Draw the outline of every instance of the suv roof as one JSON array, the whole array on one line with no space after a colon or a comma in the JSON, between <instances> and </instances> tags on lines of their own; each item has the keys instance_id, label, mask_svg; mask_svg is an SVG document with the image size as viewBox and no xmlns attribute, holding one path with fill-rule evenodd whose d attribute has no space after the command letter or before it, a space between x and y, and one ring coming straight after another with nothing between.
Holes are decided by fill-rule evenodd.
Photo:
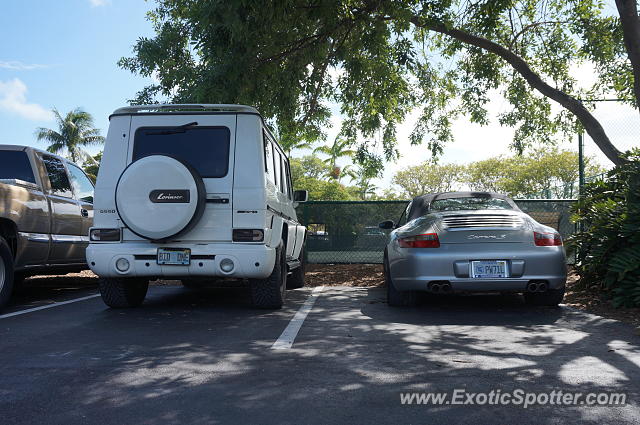
<instances>
[{"instance_id":1,"label":"suv roof","mask_svg":"<svg viewBox=\"0 0 640 425\"><path fill-rule=\"evenodd\" d=\"M230 104L149 104L147 105L136 105L118 108L114 111L112 115L130 115L141 113L166 113L187 111L198 112L226 112L239 113L237 112L259 114L259 112L254 108L246 105Z\"/></svg>"}]
</instances>

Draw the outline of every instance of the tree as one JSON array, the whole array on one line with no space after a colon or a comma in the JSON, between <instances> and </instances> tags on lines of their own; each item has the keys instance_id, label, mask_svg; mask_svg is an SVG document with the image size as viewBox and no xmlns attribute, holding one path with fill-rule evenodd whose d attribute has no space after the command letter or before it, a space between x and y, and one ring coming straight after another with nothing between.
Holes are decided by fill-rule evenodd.
<instances>
[{"instance_id":1,"label":"tree","mask_svg":"<svg viewBox=\"0 0 640 425\"><path fill-rule=\"evenodd\" d=\"M578 153L571 151L551 148L535 150L530 157L518 156L511 157L503 156L495 157L469 164L467 168L466 183L471 190L492 191L506 194L512 197L523 198L573 198L577 195L578 165ZM587 157L585 161L585 170L587 175L594 175L602 173L603 169L597 164L593 158Z\"/></svg>"},{"instance_id":2,"label":"tree","mask_svg":"<svg viewBox=\"0 0 640 425\"><path fill-rule=\"evenodd\" d=\"M372 168L363 166L358 166L356 170L353 173L351 179L356 182L355 187L352 189L359 199L366 200L375 197L377 187L373 184L371 180L379 176L380 172Z\"/></svg>"},{"instance_id":3,"label":"tree","mask_svg":"<svg viewBox=\"0 0 640 425\"><path fill-rule=\"evenodd\" d=\"M357 152L349 148L353 142L347 139L344 139L337 136L331 146L322 146L315 149L314 152L318 152L323 153L329 156L324 162L330 166L329 177L339 181L343 175L343 169L337 165L338 158L351 157Z\"/></svg>"},{"instance_id":4,"label":"tree","mask_svg":"<svg viewBox=\"0 0 640 425\"><path fill-rule=\"evenodd\" d=\"M499 117L500 124L516 127L513 147L520 153L535 141L549 141L553 134L584 128L605 155L617 165L624 160L582 98L612 93L634 105L640 104L640 24L635 0L616 0L619 17L607 15L605 3L597 0L492 1L427 0L319 0L269 0L265 2L189 0L159 0L157 8L149 15L157 34L152 38L140 38L134 47L134 57L120 59L119 66L144 76L156 75L157 82L141 90L133 102L149 102L159 95L181 102L234 102L255 104L277 129L284 144L296 139L311 142L323 138L322 129L331 118L330 102L337 102L344 118L341 134L349 140L360 140L358 162L378 161L371 144L381 144L387 160L398 156L396 127L415 106L422 109L410 139L416 144L428 139L428 146L435 156L452 137L451 125L456 116L467 113L473 123L488 124L487 107L491 90L500 90L513 109ZM598 75L597 84L582 91L571 73L573 65L583 62L592 63ZM551 100L565 108L558 115L552 112Z\"/></svg>"},{"instance_id":5,"label":"tree","mask_svg":"<svg viewBox=\"0 0 640 425\"><path fill-rule=\"evenodd\" d=\"M91 115L79 108L69 112L63 118L59 112L54 107L53 112L58 125L58 131L41 127L37 129L35 134L38 140L45 140L51 143L46 149L52 153L59 153L66 152L70 160L75 163L81 160L84 162L96 162L90 154L83 150L83 147L104 143L104 137L100 135L100 130L93 127L93 119Z\"/></svg>"},{"instance_id":6,"label":"tree","mask_svg":"<svg viewBox=\"0 0 640 425\"><path fill-rule=\"evenodd\" d=\"M312 155L308 155L301 158L290 158L290 163L292 183L295 185L296 181L303 177L306 177L319 180L326 176L330 171L330 168L318 157Z\"/></svg>"},{"instance_id":7,"label":"tree","mask_svg":"<svg viewBox=\"0 0 640 425\"><path fill-rule=\"evenodd\" d=\"M99 152L99 153L93 156L91 161L86 161L83 165L84 170L87 175L94 183L96 182L100 164L102 158L103 152Z\"/></svg>"},{"instance_id":8,"label":"tree","mask_svg":"<svg viewBox=\"0 0 640 425\"><path fill-rule=\"evenodd\" d=\"M403 170L397 172L393 178L392 183L400 187L403 199L412 198L429 193L447 192L460 189L465 180L465 173L466 167L462 165L450 164L439 165L431 161L427 161L422 164L408 167Z\"/></svg>"}]
</instances>

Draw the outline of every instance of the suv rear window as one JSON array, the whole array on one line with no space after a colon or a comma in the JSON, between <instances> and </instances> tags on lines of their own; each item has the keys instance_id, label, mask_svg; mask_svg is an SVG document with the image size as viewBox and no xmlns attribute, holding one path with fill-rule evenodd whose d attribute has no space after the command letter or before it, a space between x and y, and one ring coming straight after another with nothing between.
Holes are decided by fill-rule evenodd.
<instances>
[{"instance_id":1,"label":"suv rear window","mask_svg":"<svg viewBox=\"0 0 640 425\"><path fill-rule=\"evenodd\" d=\"M132 161L134 161L146 156L157 154L168 155L179 159L193 166L203 178L218 178L226 176L228 171L230 140L230 130L225 127L196 127L192 128L170 127L144 127L136 130Z\"/></svg>"},{"instance_id":2,"label":"suv rear window","mask_svg":"<svg viewBox=\"0 0 640 425\"><path fill-rule=\"evenodd\" d=\"M0 153L0 179L15 179L33 183L36 183L30 162L25 151L2 150Z\"/></svg>"}]
</instances>

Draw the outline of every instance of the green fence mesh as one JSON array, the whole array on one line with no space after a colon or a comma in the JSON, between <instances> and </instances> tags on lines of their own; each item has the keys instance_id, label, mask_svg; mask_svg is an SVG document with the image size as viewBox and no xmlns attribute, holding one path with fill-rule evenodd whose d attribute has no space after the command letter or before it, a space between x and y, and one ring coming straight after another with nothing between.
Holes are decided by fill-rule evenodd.
<instances>
[{"instance_id":1,"label":"green fence mesh","mask_svg":"<svg viewBox=\"0 0 640 425\"><path fill-rule=\"evenodd\" d=\"M387 242L389 231L379 229L378 224L384 220L398 220L409 201L312 201L299 205L297 209L298 218L308 229L306 251L307 263L362 263L377 264L382 263L384 248ZM570 221L570 210L575 200L539 200L515 200L519 207L539 222L557 229L565 239L574 231L574 226Z\"/></svg>"}]
</instances>

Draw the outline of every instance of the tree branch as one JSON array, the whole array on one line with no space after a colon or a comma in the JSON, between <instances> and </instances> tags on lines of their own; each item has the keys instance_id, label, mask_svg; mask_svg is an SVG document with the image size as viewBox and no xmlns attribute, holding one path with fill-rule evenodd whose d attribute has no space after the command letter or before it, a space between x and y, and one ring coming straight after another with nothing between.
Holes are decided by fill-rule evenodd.
<instances>
[{"instance_id":1,"label":"tree branch","mask_svg":"<svg viewBox=\"0 0 640 425\"><path fill-rule=\"evenodd\" d=\"M636 0L616 0L616 4L622 25L624 42L627 53L632 66L634 77L634 93L636 100L636 105L640 105L640 21L637 8Z\"/></svg>"},{"instance_id":2,"label":"tree branch","mask_svg":"<svg viewBox=\"0 0 640 425\"><path fill-rule=\"evenodd\" d=\"M449 36L465 44L472 45L499 56L512 66L531 86L545 96L557 102L575 115L591 138L601 150L614 164L618 165L624 162L620 152L613 144L598 121L579 100L558 89L549 85L520 57L510 50L492 41L482 37L470 34L460 29L450 29L439 23L427 22L415 15L410 20L415 26L429 30Z\"/></svg>"}]
</instances>

